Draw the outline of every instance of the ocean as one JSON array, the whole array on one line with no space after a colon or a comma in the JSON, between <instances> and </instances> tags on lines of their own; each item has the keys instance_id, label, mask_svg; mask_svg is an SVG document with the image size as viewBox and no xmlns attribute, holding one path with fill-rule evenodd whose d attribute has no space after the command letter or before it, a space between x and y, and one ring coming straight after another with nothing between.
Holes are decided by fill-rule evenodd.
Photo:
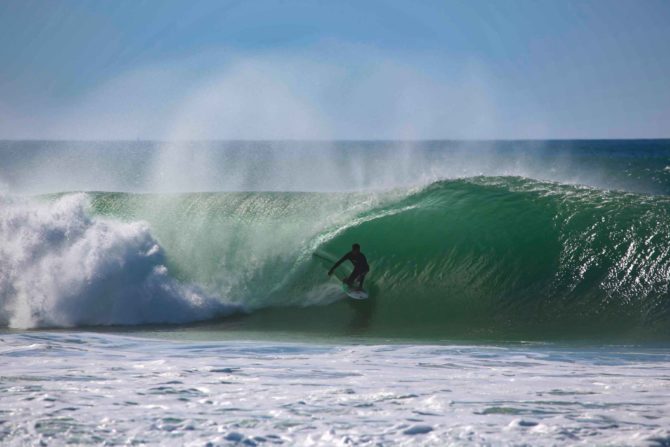
<instances>
[{"instance_id":1,"label":"ocean","mask_svg":"<svg viewBox=\"0 0 670 447\"><path fill-rule=\"evenodd\" d=\"M670 445L670 140L562 140L558 141L280 141L170 142L2 141L0 145L0 440L3 445L63 444L274 445ZM359 242L371 266L365 285L371 299L359 303L345 298L322 256L338 258Z\"/></svg>"}]
</instances>

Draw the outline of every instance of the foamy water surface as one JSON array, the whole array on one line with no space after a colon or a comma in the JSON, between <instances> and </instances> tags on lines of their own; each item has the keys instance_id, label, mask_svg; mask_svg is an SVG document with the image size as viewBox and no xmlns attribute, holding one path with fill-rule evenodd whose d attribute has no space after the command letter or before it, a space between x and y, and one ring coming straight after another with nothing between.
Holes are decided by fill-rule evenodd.
<instances>
[{"instance_id":1,"label":"foamy water surface","mask_svg":"<svg viewBox=\"0 0 670 447\"><path fill-rule=\"evenodd\" d=\"M520 444L543 445L569 444L668 445L670 440L670 353L668 349L629 347L567 347L549 344L476 345L330 344L242 341L170 341L78 332L2 333L0 344L0 440L3 445L48 444L259 445L497 445Z\"/></svg>"}]
</instances>

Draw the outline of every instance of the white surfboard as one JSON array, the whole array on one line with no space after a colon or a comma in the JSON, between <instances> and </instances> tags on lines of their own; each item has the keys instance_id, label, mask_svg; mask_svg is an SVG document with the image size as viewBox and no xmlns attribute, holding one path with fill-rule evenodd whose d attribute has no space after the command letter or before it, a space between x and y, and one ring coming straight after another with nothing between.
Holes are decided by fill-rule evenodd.
<instances>
[{"instance_id":1,"label":"white surfboard","mask_svg":"<svg viewBox=\"0 0 670 447\"><path fill-rule=\"evenodd\" d=\"M358 290L350 288L348 285L343 283L342 288L346 295L353 299L358 300L364 300L369 298L368 293L363 290Z\"/></svg>"}]
</instances>

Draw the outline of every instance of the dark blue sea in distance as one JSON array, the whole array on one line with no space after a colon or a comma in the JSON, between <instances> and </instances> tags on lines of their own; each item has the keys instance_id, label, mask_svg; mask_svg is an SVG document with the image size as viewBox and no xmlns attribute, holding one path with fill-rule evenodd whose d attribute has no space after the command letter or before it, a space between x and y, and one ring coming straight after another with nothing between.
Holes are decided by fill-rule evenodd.
<instances>
[{"instance_id":1,"label":"dark blue sea in distance","mask_svg":"<svg viewBox=\"0 0 670 447\"><path fill-rule=\"evenodd\" d=\"M666 445L670 442L670 349L670 140L564 140L556 141L281 141L169 142L1 141L0 146L0 379L0 441L11 446L29 443L224 445L507 445L511 444ZM327 261L346 253L358 241L372 266L365 285L371 298L361 303L346 299L337 280L351 271L345 264L329 279Z\"/></svg>"}]
</instances>

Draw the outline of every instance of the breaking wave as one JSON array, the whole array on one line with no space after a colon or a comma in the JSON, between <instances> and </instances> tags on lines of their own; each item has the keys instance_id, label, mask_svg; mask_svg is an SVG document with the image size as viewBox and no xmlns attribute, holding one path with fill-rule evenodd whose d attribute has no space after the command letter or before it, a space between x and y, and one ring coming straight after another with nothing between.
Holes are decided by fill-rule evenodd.
<instances>
[{"instance_id":1,"label":"breaking wave","mask_svg":"<svg viewBox=\"0 0 670 447\"><path fill-rule=\"evenodd\" d=\"M257 328L331 328L348 324L352 313L365 313L365 331L382 335L428 334L439 337L478 334L488 336L523 334L538 337L576 333L628 334L642 332L664 337L670 336L670 201L667 197L617 192L510 177L481 177L437 182L423 188L372 193L310 193L250 192L175 194L92 193L59 195L28 201L4 198L0 217L2 322L13 327L60 326L107 324L179 323L219 318L241 308L249 312L248 324ZM343 300L337 283L325 275L328 265L312 253L340 256L354 242L359 242L372 265L367 285L373 297L366 310L352 309Z\"/></svg>"}]
</instances>

